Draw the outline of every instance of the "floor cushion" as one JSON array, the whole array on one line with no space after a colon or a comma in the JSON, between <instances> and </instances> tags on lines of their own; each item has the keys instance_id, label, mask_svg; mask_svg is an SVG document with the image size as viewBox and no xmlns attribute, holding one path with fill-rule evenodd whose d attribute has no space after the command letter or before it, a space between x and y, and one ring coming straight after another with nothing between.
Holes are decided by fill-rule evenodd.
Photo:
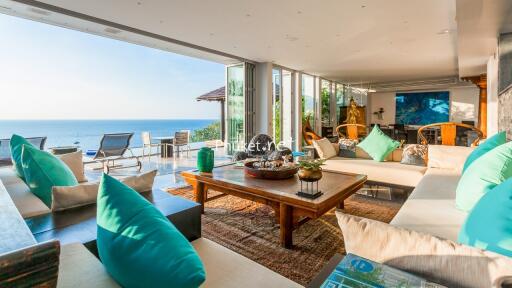
<instances>
[{"instance_id":1,"label":"floor cushion","mask_svg":"<svg viewBox=\"0 0 512 288\"><path fill-rule=\"evenodd\" d=\"M486 153L499 146L506 143L506 132L502 131L489 138L484 142L475 148L472 152L467 158L464 164L463 171L463 172L477 159Z\"/></svg>"},{"instance_id":2,"label":"floor cushion","mask_svg":"<svg viewBox=\"0 0 512 288\"><path fill-rule=\"evenodd\" d=\"M467 169L462 176L457 187L456 194L456 204L458 208L464 211L470 211L483 195L492 189L496 186L512 176L512 142L508 142L508 143L501 145L486 153L474 161Z\"/></svg>"},{"instance_id":3,"label":"floor cushion","mask_svg":"<svg viewBox=\"0 0 512 288\"><path fill-rule=\"evenodd\" d=\"M511 257L512 257L512 177L485 194L478 202L469 214L459 234L458 242L464 244L491 251Z\"/></svg>"},{"instance_id":4,"label":"floor cushion","mask_svg":"<svg viewBox=\"0 0 512 288\"><path fill-rule=\"evenodd\" d=\"M97 244L100 258L111 276L123 287L199 287L205 280L205 273L203 265L199 257L189 242L160 211L138 193L110 176L104 174L101 179L98 193L97 208Z\"/></svg>"},{"instance_id":5,"label":"floor cushion","mask_svg":"<svg viewBox=\"0 0 512 288\"><path fill-rule=\"evenodd\" d=\"M23 172L25 176L25 180L30 189L30 191L43 201L48 207L51 207L52 199L52 190L53 186L71 186L78 185L78 182L72 172L66 164L53 155L45 151L40 150L30 145L23 145L21 161L23 168Z\"/></svg>"}]
</instances>

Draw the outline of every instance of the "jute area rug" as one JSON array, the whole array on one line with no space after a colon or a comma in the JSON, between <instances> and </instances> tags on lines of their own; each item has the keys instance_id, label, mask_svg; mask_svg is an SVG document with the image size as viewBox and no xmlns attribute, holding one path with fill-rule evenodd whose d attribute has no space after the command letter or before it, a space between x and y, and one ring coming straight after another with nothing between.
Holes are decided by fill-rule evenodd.
<instances>
[{"instance_id":1,"label":"jute area rug","mask_svg":"<svg viewBox=\"0 0 512 288\"><path fill-rule=\"evenodd\" d=\"M230 249L302 285L307 285L335 253L345 254L343 239L333 210L318 219L309 221L293 232L294 249L286 249L281 247L279 241L279 226L276 222L273 209L268 206L232 196L225 196L206 203L205 208L205 213L202 217L202 236ZM389 201L376 199L358 195L354 195L345 201L345 213L364 217L389 223L398 211L402 204ZM193 192L191 187L168 190L171 194L193 199ZM215 194L210 191L209 197Z\"/></svg>"}]
</instances>

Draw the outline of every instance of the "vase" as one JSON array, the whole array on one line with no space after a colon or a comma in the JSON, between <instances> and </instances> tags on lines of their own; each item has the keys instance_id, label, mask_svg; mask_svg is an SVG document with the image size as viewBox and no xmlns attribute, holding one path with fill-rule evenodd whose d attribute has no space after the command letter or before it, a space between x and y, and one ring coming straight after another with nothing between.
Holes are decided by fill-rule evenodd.
<instances>
[{"instance_id":1,"label":"vase","mask_svg":"<svg viewBox=\"0 0 512 288\"><path fill-rule=\"evenodd\" d=\"M213 169L214 165L214 151L210 148L206 147L202 147L198 152L197 159L197 167L200 173L201 172L211 173Z\"/></svg>"},{"instance_id":2,"label":"vase","mask_svg":"<svg viewBox=\"0 0 512 288\"><path fill-rule=\"evenodd\" d=\"M298 176L300 180L308 182L312 182L319 181L322 177L322 170L321 168L315 169L305 169L301 168L298 172Z\"/></svg>"}]
</instances>

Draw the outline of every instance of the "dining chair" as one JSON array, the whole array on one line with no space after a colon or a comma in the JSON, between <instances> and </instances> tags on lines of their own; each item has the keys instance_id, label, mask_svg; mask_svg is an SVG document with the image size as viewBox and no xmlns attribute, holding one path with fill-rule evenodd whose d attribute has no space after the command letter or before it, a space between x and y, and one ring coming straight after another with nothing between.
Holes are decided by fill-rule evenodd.
<instances>
[{"instance_id":1,"label":"dining chair","mask_svg":"<svg viewBox=\"0 0 512 288\"><path fill-rule=\"evenodd\" d=\"M180 147L186 146L187 148L187 157L189 156L190 146L190 131L188 130L183 130L175 132L175 136L171 145L173 146L173 155L175 151L177 148L177 154L178 158L180 154Z\"/></svg>"},{"instance_id":2,"label":"dining chair","mask_svg":"<svg viewBox=\"0 0 512 288\"><path fill-rule=\"evenodd\" d=\"M151 133L147 131L145 131L141 133L142 143L143 143L142 152L142 158L144 159L146 155L145 152L146 148L149 148L148 160L151 161L152 149L152 147L157 147L157 154L158 152L158 148L162 149L162 145L165 146L168 144L154 143L151 141L152 137L151 138ZM167 158L167 147L163 147L163 156Z\"/></svg>"}]
</instances>

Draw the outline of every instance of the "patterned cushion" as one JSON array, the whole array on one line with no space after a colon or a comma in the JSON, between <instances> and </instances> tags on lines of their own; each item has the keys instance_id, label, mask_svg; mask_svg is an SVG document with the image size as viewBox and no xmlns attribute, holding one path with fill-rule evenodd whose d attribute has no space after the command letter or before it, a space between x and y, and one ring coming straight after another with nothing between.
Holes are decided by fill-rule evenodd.
<instances>
[{"instance_id":1,"label":"patterned cushion","mask_svg":"<svg viewBox=\"0 0 512 288\"><path fill-rule=\"evenodd\" d=\"M415 144L409 144L404 146L401 163L409 165L426 166L427 161L426 161L428 153L428 149L427 145Z\"/></svg>"},{"instance_id":2,"label":"patterned cushion","mask_svg":"<svg viewBox=\"0 0 512 288\"><path fill-rule=\"evenodd\" d=\"M338 155L339 157L352 158L356 158L356 152L358 141L359 140L344 139L340 139L339 142L339 151Z\"/></svg>"}]
</instances>

